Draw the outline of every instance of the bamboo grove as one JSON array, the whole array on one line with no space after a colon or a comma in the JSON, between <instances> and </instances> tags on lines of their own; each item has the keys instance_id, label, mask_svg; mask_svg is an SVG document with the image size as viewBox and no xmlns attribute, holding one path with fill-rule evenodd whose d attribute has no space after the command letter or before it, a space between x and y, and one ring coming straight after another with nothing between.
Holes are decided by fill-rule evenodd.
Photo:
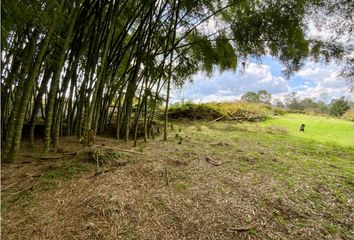
<instances>
[{"instance_id":1,"label":"bamboo grove","mask_svg":"<svg viewBox=\"0 0 354 240\"><path fill-rule=\"evenodd\" d=\"M38 122L44 122L44 152L58 148L61 136L66 135L86 136L91 129L99 135L114 124L116 137L127 141L132 138L136 142L139 123L143 125L143 133L145 141L151 134L157 109L164 102L165 109L164 140L167 136L168 108L172 85L181 85L199 70L211 73L217 64L221 70L231 69L235 70L241 59L268 54L278 58L285 65L287 74L299 70L305 58L331 53L323 42L306 39L305 35L304 18L309 5L316 6L318 1L302 1L298 0L286 1L253 1L235 0L223 1L201 0L146 0L142 1L124 0L2 0L2 27L1 40L2 44L1 113L2 158L7 161L13 161L19 153L24 123L30 126L30 141L33 146L35 139L35 127ZM207 29L213 21L219 26Z\"/></svg>"}]
</instances>

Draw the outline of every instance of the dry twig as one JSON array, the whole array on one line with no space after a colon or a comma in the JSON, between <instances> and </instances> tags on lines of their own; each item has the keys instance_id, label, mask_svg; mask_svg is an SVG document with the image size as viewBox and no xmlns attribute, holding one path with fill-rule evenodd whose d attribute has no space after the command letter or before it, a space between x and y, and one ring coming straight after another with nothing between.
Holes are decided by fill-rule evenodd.
<instances>
[{"instance_id":1,"label":"dry twig","mask_svg":"<svg viewBox=\"0 0 354 240\"><path fill-rule=\"evenodd\" d=\"M55 156L39 156L38 158L42 160L56 159L60 159L66 157L65 155L59 155Z\"/></svg>"},{"instance_id":2,"label":"dry twig","mask_svg":"<svg viewBox=\"0 0 354 240\"><path fill-rule=\"evenodd\" d=\"M256 221L255 223L252 223L242 226L230 229L232 231L247 231L255 228L259 225Z\"/></svg>"},{"instance_id":3,"label":"dry twig","mask_svg":"<svg viewBox=\"0 0 354 240\"><path fill-rule=\"evenodd\" d=\"M215 166L219 166L221 163L221 162L214 160L208 157L205 157L205 160L209 163Z\"/></svg>"},{"instance_id":4,"label":"dry twig","mask_svg":"<svg viewBox=\"0 0 354 240\"><path fill-rule=\"evenodd\" d=\"M165 173L166 183L167 186L169 186L169 180L168 171L166 167L164 169Z\"/></svg>"},{"instance_id":5,"label":"dry twig","mask_svg":"<svg viewBox=\"0 0 354 240\"><path fill-rule=\"evenodd\" d=\"M220 120L223 118L224 118L224 116L220 116L222 117L219 117L215 119L208 123L210 124Z\"/></svg>"},{"instance_id":6,"label":"dry twig","mask_svg":"<svg viewBox=\"0 0 354 240\"><path fill-rule=\"evenodd\" d=\"M28 187L22 189L18 191L17 191L14 193L6 197L8 199L9 199L14 196L25 191L29 190L33 191L34 186L38 185L40 182L38 182Z\"/></svg>"},{"instance_id":7,"label":"dry twig","mask_svg":"<svg viewBox=\"0 0 354 240\"><path fill-rule=\"evenodd\" d=\"M39 171L22 179L16 182L9 185L4 188L1 189L1 191L3 191L22 182L35 176L39 174L41 171Z\"/></svg>"},{"instance_id":8,"label":"dry twig","mask_svg":"<svg viewBox=\"0 0 354 240\"><path fill-rule=\"evenodd\" d=\"M130 153L138 154L140 155L144 155L143 153L131 150L118 148L114 147L104 146L95 145L92 147L102 148L106 148L114 150L119 151Z\"/></svg>"}]
</instances>

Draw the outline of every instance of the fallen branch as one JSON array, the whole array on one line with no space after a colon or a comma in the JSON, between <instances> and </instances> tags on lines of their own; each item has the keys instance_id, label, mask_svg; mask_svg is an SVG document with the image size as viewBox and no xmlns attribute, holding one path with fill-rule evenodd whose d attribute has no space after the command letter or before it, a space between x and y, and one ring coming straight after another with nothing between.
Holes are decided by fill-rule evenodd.
<instances>
[{"instance_id":1,"label":"fallen branch","mask_svg":"<svg viewBox=\"0 0 354 240\"><path fill-rule=\"evenodd\" d=\"M1 191L3 191L22 182L39 174L41 171L39 171L22 179L18 181L7 186L6 187L1 189Z\"/></svg>"},{"instance_id":2,"label":"fallen branch","mask_svg":"<svg viewBox=\"0 0 354 240\"><path fill-rule=\"evenodd\" d=\"M8 199L18 194L28 190L33 191L34 186L38 185L40 182L38 182L32 185L32 186L25 188L22 189L14 193L9 196L6 197L6 199Z\"/></svg>"},{"instance_id":3,"label":"fallen branch","mask_svg":"<svg viewBox=\"0 0 354 240\"><path fill-rule=\"evenodd\" d=\"M42 160L55 159L60 159L66 157L65 155L61 155L57 156L39 156L38 158Z\"/></svg>"},{"instance_id":4,"label":"fallen branch","mask_svg":"<svg viewBox=\"0 0 354 240\"><path fill-rule=\"evenodd\" d=\"M226 142L221 142L223 141L216 143L209 144L212 146L230 146L230 144Z\"/></svg>"},{"instance_id":5,"label":"fallen branch","mask_svg":"<svg viewBox=\"0 0 354 240\"><path fill-rule=\"evenodd\" d=\"M75 156L84 151L86 150L84 149L81 150L73 152L65 153L64 154L64 155Z\"/></svg>"},{"instance_id":6,"label":"fallen branch","mask_svg":"<svg viewBox=\"0 0 354 240\"><path fill-rule=\"evenodd\" d=\"M229 229L232 231L247 231L255 228L260 224L256 222L257 223L251 223L247 225L242 226L235 228Z\"/></svg>"},{"instance_id":7,"label":"fallen branch","mask_svg":"<svg viewBox=\"0 0 354 240\"><path fill-rule=\"evenodd\" d=\"M215 122L223 118L224 118L224 116L220 116L222 117L219 117L215 119L208 123L210 124Z\"/></svg>"},{"instance_id":8,"label":"fallen branch","mask_svg":"<svg viewBox=\"0 0 354 240\"><path fill-rule=\"evenodd\" d=\"M209 163L215 166L219 166L221 163L222 162L216 161L208 157L205 157L205 160Z\"/></svg>"},{"instance_id":9,"label":"fallen branch","mask_svg":"<svg viewBox=\"0 0 354 240\"><path fill-rule=\"evenodd\" d=\"M114 147L104 146L94 145L94 147L101 148L106 148L114 150L119 151L130 153L138 154L140 155L144 155L143 153L131 150L123 149Z\"/></svg>"},{"instance_id":10,"label":"fallen branch","mask_svg":"<svg viewBox=\"0 0 354 240\"><path fill-rule=\"evenodd\" d=\"M168 171L166 167L164 169L165 173L166 183L167 186L169 186L169 180Z\"/></svg>"},{"instance_id":11,"label":"fallen branch","mask_svg":"<svg viewBox=\"0 0 354 240\"><path fill-rule=\"evenodd\" d=\"M170 156L166 155L163 156L167 158L170 160L171 160L172 163L176 165L185 165L189 164L185 162L174 158Z\"/></svg>"},{"instance_id":12,"label":"fallen branch","mask_svg":"<svg viewBox=\"0 0 354 240\"><path fill-rule=\"evenodd\" d=\"M242 123L241 119L246 119L242 117L236 117L230 113L227 114L233 119L239 122L240 123Z\"/></svg>"},{"instance_id":13,"label":"fallen branch","mask_svg":"<svg viewBox=\"0 0 354 240\"><path fill-rule=\"evenodd\" d=\"M105 173L109 172L113 172L118 169L116 168L118 167L113 167L115 168L110 168L102 171L96 172L91 176L90 176L86 178L91 178L96 177Z\"/></svg>"}]
</instances>

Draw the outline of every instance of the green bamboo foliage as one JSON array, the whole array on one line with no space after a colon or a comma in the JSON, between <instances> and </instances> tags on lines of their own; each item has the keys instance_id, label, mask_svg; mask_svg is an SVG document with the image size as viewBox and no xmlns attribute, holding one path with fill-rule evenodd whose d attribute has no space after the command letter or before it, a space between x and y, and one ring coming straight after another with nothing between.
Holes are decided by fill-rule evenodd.
<instances>
[{"instance_id":1,"label":"green bamboo foliage","mask_svg":"<svg viewBox=\"0 0 354 240\"><path fill-rule=\"evenodd\" d=\"M114 129L116 138L128 141L133 137L135 146L138 141L138 126L143 126L144 141L154 136L153 130L154 118L160 108L164 113L165 128L163 138L167 141L168 108L171 96L170 91L173 85L181 85L194 74L199 71L211 73L216 65L222 70L230 69L236 70L238 58L253 55L259 56L269 54L280 59L285 66L287 74L298 70L306 58L314 55L318 60L322 55L326 58L344 56L344 50L338 46L337 50L327 44L305 38L304 29L306 10L310 8L333 6L312 1L224 1L154 0L138 1L80 0L68 1L43 0L39 1L2 1L2 47L1 112L2 156L4 160L10 161L15 160L19 152L23 126L30 125L30 143L35 146L35 126L44 124L44 151L57 148L62 135L86 136L88 131L92 129L99 133ZM212 18L221 22L222 27L212 32L206 30L209 22ZM165 109L161 108L165 100Z\"/></svg>"},{"instance_id":2,"label":"green bamboo foliage","mask_svg":"<svg viewBox=\"0 0 354 240\"><path fill-rule=\"evenodd\" d=\"M76 18L78 12L76 9L72 9L72 13L70 18L70 22L62 48L59 54L51 82L50 89L48 96L48 101L46 111L46 116L44 136L44 150L45 152L49 151L51 142L51 130L53 123L53 119L54 105L57 93L57 90L59 86L60 74L61 74L65 59L65 55L71 40L72 31L73 31Z\"/></svg>"},{"instance_id":3,"label":"green bamboo foliage","mask_svg":"<svg viewBox=\"0 0 354 240\"><path fill-rule=\"evenodd\" d=\"M17 157L19 151L22 134L22 129L27 106L31 97L32 89L35 79L38 77L42 60L47 49L53 33L54 33L56 21L60 14L63 6L63 2L62 4L58 6L56 13L55 11L55 16L52 23L49 28L48 32L44 40L43 39L43 44L33 65L33 68L28 75L28 78L24 87L22 101L20 109L17 115L16 123L15 124L16 126L14 131L15 135L13 141L10 158L12 160Z\"/></svg>"},{"instance_id":4,"label":"green bamboo foliage","mask_svg":"<svg viewBox=\"0 0 354 240\"><path fill-rule=\"evenodd\" d=\"M25 73L29 71L31 63L31 58L29 57L33 54L35 46L35 42L38 35L34 34L29 44L29 48L28 55L25 60L19 75L19 79L20 79L18 84L14 102L10 117L8 122L7 127L5 142L3 149L2 154L4 160L9 162L13 160L10 154L13 146L16 132L17 123L19 116L21 110L25 111L24 109L22 110L21 108L23 100L25 84L25 80L24 77Z\"/></svg>"},{"instance_id":5,"label":"green bamboo foliage","mask_svg":"<svg viewBox=\"0 0 354 240\"><path fill-rule=\"evenodd\" d=\"M43 78L41 84L39 88L38 93L35 99L31 117L30 122L30 142L31 146L34 146L35 131L35 127L36 123L35 124L36 117L39 111L42 104L42 99L47 87L47 85L51 77L52 73L52 68L48 66L43 75Z\"/></svg>"}]
</instances>

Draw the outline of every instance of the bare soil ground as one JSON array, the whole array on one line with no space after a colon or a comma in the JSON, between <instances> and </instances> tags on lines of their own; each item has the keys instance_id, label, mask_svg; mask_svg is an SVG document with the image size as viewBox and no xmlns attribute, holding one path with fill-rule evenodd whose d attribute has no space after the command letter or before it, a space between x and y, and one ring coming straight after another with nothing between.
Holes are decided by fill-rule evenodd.
<instances>
[{"instance_id":1,"label":"bare soil ground","mask_svg":"<svg viewBox=\"0 0 354 240\"><path fill-rule=\"evenodd\" d=\"M354 149L301 141L288 136L284 133L264 131L257 125L246 127L221 123L207 124L198 123L188 124L179 123L169 134L169 140L166 144L160 138L139 143L138 148L131 148L132 144L101 137L96 138L96 146L85 150L74 137L62 138L59 152L42 157L40 140L34 149L24 144L19 162L12 164L3 164L1 169L2 195L2 239L354 239L353 179ZM113 149L118 147L135 151L130 153ZM96 165L97 158L100 166Z\"/></svg>"}]
</instances>

